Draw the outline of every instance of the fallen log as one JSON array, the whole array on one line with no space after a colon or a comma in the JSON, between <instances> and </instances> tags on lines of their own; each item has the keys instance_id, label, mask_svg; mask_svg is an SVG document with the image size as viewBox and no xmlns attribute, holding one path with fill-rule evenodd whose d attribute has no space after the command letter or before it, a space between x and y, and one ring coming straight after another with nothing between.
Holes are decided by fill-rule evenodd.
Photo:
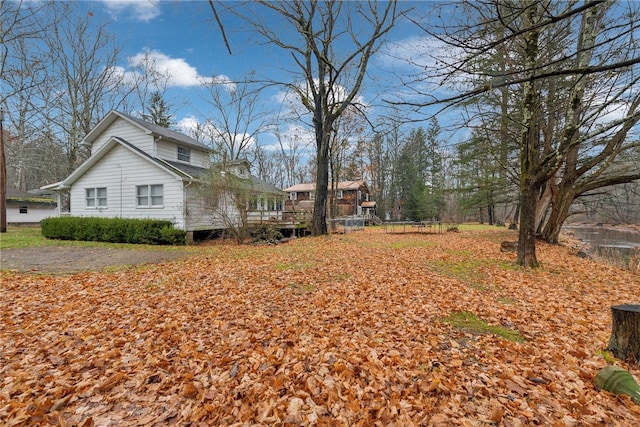
<instances>
[{"instance_id":1,"label":"fallen log","mask_svg":"<svg viewBox=\"0 0 640 427\"><path fill-rule=\"evenodd\" d=\"M629 372L618 366L609 365L600 370L594 379L594 383L599 389L608 391L617 394L623 394L631 397L631 398L636 404L640 405L640 386Z\"/></svg>"}]
</instances>

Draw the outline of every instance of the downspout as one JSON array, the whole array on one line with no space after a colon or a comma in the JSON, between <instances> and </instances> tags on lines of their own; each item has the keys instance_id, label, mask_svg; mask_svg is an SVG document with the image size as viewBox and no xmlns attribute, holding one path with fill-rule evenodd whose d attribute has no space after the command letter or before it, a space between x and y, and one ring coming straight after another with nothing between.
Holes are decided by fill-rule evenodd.
<instances>
[{"instance_id":1,"label":"downspout","mask_svg":"<svg viewBox=\"0 0 640 427\"><path fill-rule=\"evenodd\" d=\"M188 198L187 195L188 191L188 187L192 184L193 184L193 181L187 181L183 180L184 185L183 198L183 230L187 231L187 221L188 209L187 202Z\"/></svg>"},{"instance_id":2,"label":"downspout","mask_svg":"<svg viewBox=\"0 0 640 427\"><path fill-rule=\"evenodd\" d=\"M156 158L157 158L157 143L163 138L159 135L153 138L153 157Z\"/></svg>"}]
</instances>

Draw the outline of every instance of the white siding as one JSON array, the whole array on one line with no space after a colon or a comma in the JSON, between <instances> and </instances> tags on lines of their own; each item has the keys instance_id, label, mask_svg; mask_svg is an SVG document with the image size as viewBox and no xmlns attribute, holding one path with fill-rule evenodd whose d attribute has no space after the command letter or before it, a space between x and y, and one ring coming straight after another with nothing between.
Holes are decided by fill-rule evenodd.
<instances>
[{"instance_id":1,"label":"white siding","mask_svg":"<svg viewBox=\"0 0 640 427\"><path fill-rule=\"evenodd\" d=\"M178 144L162 140L159 140L156 144L156 157L170 161L178 161L177 154L177 148ZM208 167L208 155L206 152L184 145L182 146L189 149L191 158L189 164L195 166L204 168Z\"/></svg>"},{"instance_id":2,"label":"white siding","mask_svg":"<svg viewBox=\"0 0 640 427\"><path fill-rule=\"evenodd\" d=\"M183 182L171 174L161 169L132 151L120 145L116 145L95 165L73 183L70 193L71 215L76 216L88 216L163 219L173 221L176 227L184 230L183 187ZM136 208L136 185L163 184L163 208ZM107 187L107 207L103 209L85 208L85 188Z\"/></svg>"},{"instance_id":3,"label":"white siding","mask_svg":"<svg viewBox=\"0 0 640 427\"><path fill-rule=\"evenodd\" d=\"M143 151L153 156L155 155L153 151L154 147L153 137L138 127L119 117L99 135L93 143L91 153L93 154L113 137L120 137Z\"/></svg>"},{"instance_id":4,"label":"white siding","mask_svg":"<svg viewBox=\"0 0 640 427\"><path fill-rule=\"evenodd\" d=\"M199 189L196 184L192 184L187 189L187 230L194 230L226 229L231 225L237 226L241 223L240 214L229 196L223 197L223 202L214 207L205 202L206 193Z\"/></svg>"},{"instance_id":5,"label":"white siding","mask_svg":"<svg viewBox=\"0 0 640 427\"><path fill-rule=\"evenodd\" d=\"M7 214L7 223L12 224L22 224L31 223L36 224L45 218L58 216L57 213L57 208L53 206L48 207L39 205L35 205L27 203L23 203L15 202L16 203L7 204L6 210ZM27 206L27 214L21 214L20 212L20 206Z\"/></svg>"}]
</instances>

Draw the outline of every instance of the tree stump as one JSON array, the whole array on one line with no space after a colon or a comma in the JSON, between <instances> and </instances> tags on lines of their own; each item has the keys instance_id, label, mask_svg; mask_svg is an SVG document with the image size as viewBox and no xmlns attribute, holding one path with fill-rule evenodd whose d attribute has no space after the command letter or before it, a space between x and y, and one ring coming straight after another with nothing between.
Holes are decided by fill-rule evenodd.
<instances>
[{"instance_id":1,"label":"tree stump","mask_svg":"<svg viewBox=\"0 0 640 427\"><path fill-rule=\"evenodd\" d=\"M611 351L616 358L634 363L640 363L640 305L617 305L611 307L612 315L612 331L607 350Z\"/></svg>"}]
</instances>

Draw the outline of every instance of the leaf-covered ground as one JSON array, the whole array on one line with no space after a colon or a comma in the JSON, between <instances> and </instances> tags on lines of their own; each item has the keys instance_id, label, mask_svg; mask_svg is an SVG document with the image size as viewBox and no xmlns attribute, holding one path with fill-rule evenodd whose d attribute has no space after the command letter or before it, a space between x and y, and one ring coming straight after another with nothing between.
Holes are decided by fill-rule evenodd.
<instances>
[{"instance_id":1,"label":"leaf-covered ground","mask_svg":"<svg viewBox=\"0 0 640 427\"><path fill-rule=\"evenodd\" d=\"M0 292L0 420L3 425L115 426L210 425L432 425L436 426L637 425L640 408L629 399L594 389L592 378L609 360L625 368L640 380L640 369L603 354L611 331L610 305L640 302L640 276L576 257L570 247L538 245L541 268L532 272L514 267L514 254L500 252L500 240L517 237L504 231L397 235L374 229L340 236L298 239L283 245L254 247L219 244L201 248L201 253L184 260L125 270L64 275L30 275L2 272ZM453 324L446 319L465 311L496 328L521 334L521 343Z\"/></svg>"}]
</instances>

